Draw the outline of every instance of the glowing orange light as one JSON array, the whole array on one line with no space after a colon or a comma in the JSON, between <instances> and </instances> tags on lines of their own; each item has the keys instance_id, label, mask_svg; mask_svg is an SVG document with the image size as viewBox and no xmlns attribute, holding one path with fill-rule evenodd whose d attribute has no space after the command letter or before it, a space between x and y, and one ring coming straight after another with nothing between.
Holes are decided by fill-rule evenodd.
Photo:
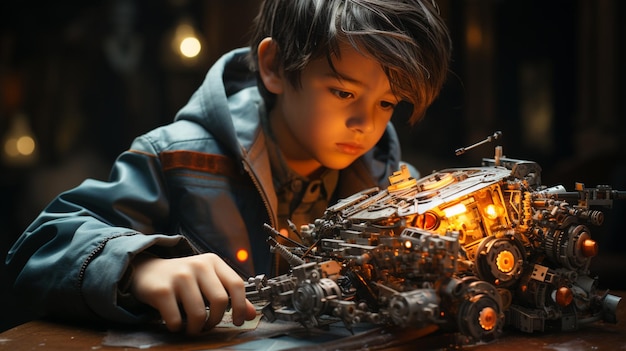
<instances>
[{"instance_id":1,"label":"glowing orange light","mask_svg":"<svg viewBox=\"0 0 626 351\"><path fill-rule=\"evenodd\" d=\"M249 256L248 251L244 249L241 249L237 251L236 256L237 260L241 262L243 262L247 260Z\"/></svg>"},{"instance_id":2,"label":"glowing orange light","mask_svg":"<svg viewBox=\"0 0 626 351\"><path fill-rule=\"evenodd\" d=\"M491 204L484 207L484 212L487 218L491 219L492 220L496 219L498 216L498 211L495 205L493 204Z\"/></svg>"},{"instance_id":3,"label":"glowing orange light","mask_svg":"<svg viewBox=\"0 0 626 351\"><path fill-rule=\"evenodd\" d=\"M495 326L497 322L497 313L493 308L489 307L485 307L480 311L479 316L479 323L481 327L485 330L492 330Z\"/></svg>"},{"instance_id":4,"label":"glowing orange light","mask_svg":"<svg viewBox=\"0 0 626 351\"><path fill-rule=\"evenodd\" d=\"M449 218L466 212L467 210L464 204L460 203L444 209L443 210L447 218L448 217Z\"/></svg>"},{"instance_id":5,"label":"glowing orange light","mask_svg":"<svg viewBox=\"0 0 626 351\"><path fill-rule=\"evenodd\" d=\"M412 246L412 242L408 240L404 242L404 244L405 248L410 249Z\"/></svg>"},{"instance_id":6,"label":"glowing orange light","mask_svg":"<svg viewBox=\"0 0 626 351\"><path fill-rule=\"evenodd\" d=\"M564 307L568 306L573 300L573 293L569 288L565 287L562 287L557 290L556 295L556 303L561 306Z\"/></svg>"},{"instance_id":7,"label":"glowing orange light","mask_svg":"<svg viewBox=\"0 0 626 351\"><path fill-rule=\"evenodd\" d=\"M502 272L507 273L511 272L515 266L516 261L514 256L513 253L507 250L504 250L498 254L496 258L496 265L498 269Z\"/></svg>"},{"instance_id":8,"label":"glowing orange light","mask_svg":"<svg viewBox=\"0 0 626 351\"><path fill-rule=\"evenodd\" d=\"M418 216L416 225L421 228L429 230L433 230L436 229L439 224L439 220L437 216L437 215L432 212L427 212L423 214L419 216Z\"/></svg>"},{"instance_id":9,"label":"glowing orange light","mask_svg":"<svg viewBox=\"0 0 626 351\"><path fill-rule=\"evenodd\" d=\"M582 244L582 252L585 257L592 257L597 255L598 251L598 245L594 240L590 239L586 239Z\"/></svg>"}]
</instances>

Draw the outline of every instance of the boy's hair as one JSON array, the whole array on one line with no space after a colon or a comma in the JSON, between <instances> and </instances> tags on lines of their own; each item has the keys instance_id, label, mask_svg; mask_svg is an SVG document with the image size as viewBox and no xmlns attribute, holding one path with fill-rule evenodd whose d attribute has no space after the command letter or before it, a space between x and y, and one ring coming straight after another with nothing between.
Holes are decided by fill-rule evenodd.
<instances>
[{"instance_id":1,"label":"boy's hair","mask_svg":"<svg viewBox=\"0 0 626 351\"><path fill-rule=\"evenodd\" d=\"M265 37L271 37L278 45L277 64L294 87L300 87L301 71L313 60L326 57L332 68L332 57L339 57L340 42L348 42L357 50L379 62L387 76L394 94L404 101L413 104L409 122L414 125L424 114L429 106L438 95L447 77L452 45L447 28L433 0L265 0L262 4L253 29L251 40L250 62L254 71L258 70L257 46ZM260 81L259 86L265 97L272 97Z\"/></svg>"}]
</instances>

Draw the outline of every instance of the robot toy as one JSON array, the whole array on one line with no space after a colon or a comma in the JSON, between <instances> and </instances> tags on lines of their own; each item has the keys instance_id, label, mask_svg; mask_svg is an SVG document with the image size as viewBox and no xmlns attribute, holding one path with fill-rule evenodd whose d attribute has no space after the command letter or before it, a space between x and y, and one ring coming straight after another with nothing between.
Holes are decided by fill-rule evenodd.
<instances>
[{"instance_id":1,"label":"robot toy","mask_svg":"<svg viewBox=\"0 0 626 351\"><path fill-rule=\"evenodd\" d=\"M590 226L602 226L603 212L597 208L612 206L613 200L626 198L626 192L613 190L608 186L587 188L579 182L574 191L567 191L562 185L549 187L541 186L541 169L538 163L504 157L499 145L493 158L484 158L481 167L445 169L415 180L405 166L389 178L390 184L386 189L372 188L352 195L327 208L322 218L298 229L291 225L291 229L302 241L291 241L266 224L271 247L290 263L290 273L274 277L259 276L248 279L247 295L250 300L264 303L263 314L270 322L278 319L298 322L308 328L322 325L330 320L341 320L348 329L361 322L402 327L422 327L434 325L461 335L470 341L488 341L499 337L507 326L529 333L550 330L572 330L595 321L616 323L616 308L621 298L598 289L598 278L590 276L590 261L598 252L598 246L591 236ZM457 154L502 135L498 132L481 143L457 150ZM285 238L289 244L278 243Z\"/></svg>"}]
</instances>

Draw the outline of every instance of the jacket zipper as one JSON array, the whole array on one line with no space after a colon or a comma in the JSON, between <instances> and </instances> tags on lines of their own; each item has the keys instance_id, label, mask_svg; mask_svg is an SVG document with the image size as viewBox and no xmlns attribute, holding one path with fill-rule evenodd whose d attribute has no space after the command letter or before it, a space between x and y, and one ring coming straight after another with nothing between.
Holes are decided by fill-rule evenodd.
<instances>
[{"instance_id":1,"label":"jacket zipper","mask_svg":"<svg viewBox=\"0 0 626 351\"><path fill-rule=\"evenodd\" d=\"M274 217L274 214L272 210L266 193L261 185L259 181L246 159L242 159L242 163L245 171L249 174L251 179L257 190L260 194L270 221L270 226L275 227L276 225L276 221Z\"/></svg>"},{"instance_id":2,"label":"jacket zipper","mask_svg":"<svg viewBox=\"0 0 626 351\"><path fill-rule=\"evenodd\" d=\"M249 164L244 157L242 160L244 170L249 174L251 179L257 190L261 195L262 200L264 204L270 221L269 225L276 228L277 222L274 217L274 214L271 208L267 195ZM273 276L279 272L279 268L280 256L275 253L271 269Z\"/></svg>"},{"instance_id":3,"label":"jacket zipper","mask_svg":"<svg viewBox=\"0 0 626 351\"><path fill-rule=\"evenodd\" d=\"M78 275L78 280L77 282L80 296L84 298L82 290L83 284L84 279L87 267L102 251L105 247L108 242L114 239L126 236L130 236L137 235L136 231L116 234L105 238L99 243L97 247L90 252L83 262L80 268Z\"/></svg>"}]
</instances>

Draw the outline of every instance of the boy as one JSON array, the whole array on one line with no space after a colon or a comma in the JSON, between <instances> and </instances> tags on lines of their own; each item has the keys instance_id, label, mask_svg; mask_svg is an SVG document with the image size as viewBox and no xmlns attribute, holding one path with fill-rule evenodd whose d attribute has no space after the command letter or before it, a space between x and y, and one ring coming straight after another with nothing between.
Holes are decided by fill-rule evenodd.
<instances>
[{"instance_id":1,"label":"boy","mask_svg":"<svg viewBox=\"0 0 626 351\"><path fill-rule=\"evenodd\" d=\"M156 312L170 330L196 335L217 325L229 303L236 326L256 316L254 308L245 297L242 279L258 273L277 274L275 263L267 245L262 223L285 229L289 218L298 225L312 222L331 202L371 186L386 186L387 177L399 167L399 145L390 121L393 114L407 113L414 124L438 94L446 77L451 47L448 32L433 3L425 0L268 0L263 3L255 24L250 49L238 49L223 56L209 71L205 81L177 115L174 122L137 138L115 163L108 182L88 180L76 188L59 195L26 230L6 256L19 295L49 315L71 319L136 323L153 319Z\"/></svg>"}]
</instances>

